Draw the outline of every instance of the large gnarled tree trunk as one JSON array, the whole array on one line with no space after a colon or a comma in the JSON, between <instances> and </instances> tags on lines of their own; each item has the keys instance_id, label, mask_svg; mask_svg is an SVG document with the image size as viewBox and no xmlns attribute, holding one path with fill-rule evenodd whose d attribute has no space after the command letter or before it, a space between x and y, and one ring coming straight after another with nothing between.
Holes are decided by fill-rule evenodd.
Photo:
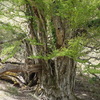
<instances>
[{"instance_id":1,"label":"large gnarled tree trunk","mask_svg":"<svg viewBox=\"0 0 100 100\"><path fill-rule=\"evenodd\" d=\"M45 91L46 94L50 100L76 100L73 94L74 85L75 73L75 64L73 60L67 57L57 57L59 58L55 58L54 66L50 66L52 67L48 70L47 75L45 71L42 73L42 81Z\"/></svg>"},{"instance_id":2,"label":"large gnarled tree trunk","mask_svg":"<svg viewBox=\"0 0 100 100\"><path fill-rule=\"evenodd\" d=\"M39 73L40 84L44 91L44 93L49 100L76 100L76 97L75 97L73 92L74 86L76 68L75 63L73 59L65 56L59 56L61 57L56 57L52 59L47 60L35 59L35 65L37 62L43 65L42 67L42 71L43 72ZM30 15L34 17L35 15L36 21L34 22L33 18L29 19L30 38L35 39L40 43L45 44L41 46L36 45L32 45L33 55L34 53L36 57L39 54L43 55L41 56L46 56L49 52L50 54L49 49L51 49L47 46L48 44L47 42L49 41L47 37L48 37L46 16L43 9L40 9L39 5L35 1L29 0L29 5L26 6L28 10L28 13L30 10L29 17ZM68 26L65 22L67 22L65 18L65 20L61 19L61 17L57 16L52 16L52 14L51 13L51 18L53 26L54 26L55 33L55 38L56 42L55 45L56 49L59 49L66 46L67 48L65 41L66 43L66 40L71 38L71 32L70 34L67 30ZM34 28L34 24L38 24L37 25L37 29ZM52 28L51 31L52 33ZM31 24L32 22L33 24ZM53 51L52 49L51 51Z\"/></svg>"}]
</instances>

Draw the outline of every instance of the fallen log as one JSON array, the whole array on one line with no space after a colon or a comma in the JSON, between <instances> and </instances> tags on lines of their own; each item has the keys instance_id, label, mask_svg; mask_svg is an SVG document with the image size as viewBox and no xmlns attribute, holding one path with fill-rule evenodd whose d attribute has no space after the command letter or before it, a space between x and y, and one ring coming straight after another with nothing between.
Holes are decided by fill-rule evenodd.
<instances>
[{"instance_id":1,"label":"fallen log","mask_svg":"<svg viewBox=\"0 0 100 100\"><path fill-rule=\"evenodd\" d=\"M38 72L42 70L42 66L40 64L30 65L25 64L23 65L11 64L7 63L9 64L5 64L3 65L4 67L0 69L0 74L2 74L9 71L10 72L16 72L14 73L21 72Z\"/></svg>"},{"instance_id":2,"label":"fallen log","mask_svg":"<svg viewBox=\"0 0 100 100\"><path fill-rule=\"evenodd\" d=\"M3 73L5 74L0 75L0 80L2 80L10 83L15 85L16 84L19 86L25 85L25 81L24 83L17 75L11 75L7 74ZM10 73L12 73L11 71Z\"/></svg>"},{"instance_id":3,"label":"fallen log","mask_svg":"<svg viewBox=\"0 0 100 100\"><path fill-rule=\"evenodd\" d=\"M0 69L0 74L1 78L0 79L2 79L6 81L7 80L10 82L10 79L8 79L6 78L11 78L11 82L12 81L15 81L15 79L18 86L22 86L23 84L20 80L20 79L17 78L16 75L14 76L7 74L9 75L6 75L6 71L7 73L11 72L10 73L12 72L18 75L20 75L19 71L20 72L24 74L25 74L25 80L23 76L22 76L25 82L24 84L31 86L36 85L38 80L38 77L37 80L33 80L34 77L33 76L31 81L28 77L30 76L30 74L34 73L41 72L42 68L42 65L38 64L33 65L35 64L25 64L27 63L23 64L19 64L5 63L7 64L2 64L3 67ZM29 76L26 76L27 75ZM28 81L28 84L27 83Z\"/></svg>"},{"instance_id":4,"label":"fallen log","mask_svg":"<svg viewBox=\"0 0 100 100\"><path fill-rule=\"evenodd\" d=\"M0 69L0 74L2 74L9 71L12 72L22 72L21 66L19 65L20 66L11 64L7 64L5 65L4 66L4 67Z\"/></svg>"}]
</instances>

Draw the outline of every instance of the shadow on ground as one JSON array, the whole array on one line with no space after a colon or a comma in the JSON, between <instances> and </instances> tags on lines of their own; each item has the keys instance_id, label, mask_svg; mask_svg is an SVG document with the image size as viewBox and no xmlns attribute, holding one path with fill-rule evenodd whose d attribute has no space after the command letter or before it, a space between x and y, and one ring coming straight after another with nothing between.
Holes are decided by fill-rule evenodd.
<instances>
[{"instance_id":1,"label":"shadow on ground","mask_svg":"<svg viewBox=\"0 0 100 100\"><path fill-rule=\"evenodd\" d=\"M76 80L75 95L81 99L86 100L100 100L100 82L95 80L96 81L91 80L91 78L84 76L78 76L77 75ZM28 91L23 90L25 89L18 88L14 86L13 85L13 84L8 83L4 81L0 81L0 100L41 100L36 98L38 97L34 97L36 96L32 94L34 94L34 91L29 91L26 89Z\"/></svg>"}]
</instances>

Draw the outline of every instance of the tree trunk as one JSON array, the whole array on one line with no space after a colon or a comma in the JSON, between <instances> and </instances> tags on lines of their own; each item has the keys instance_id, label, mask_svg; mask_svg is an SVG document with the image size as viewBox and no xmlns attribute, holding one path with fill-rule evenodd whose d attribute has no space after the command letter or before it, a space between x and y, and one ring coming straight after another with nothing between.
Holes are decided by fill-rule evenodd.
<instances>
[{"instance_id":1,"label":"tree trunk","mask_svg":"<svg viewBox=\"0 0 100 100\"><path fill-rule=\"evenodd\" d=\"M49 62L46 67L50 68L48 70L47 72L47 70L43 70L42 73L41 81L43 89L44 89L45 93L45 94L49 100L76 100L76 99L73 92L75 80L75 68L76 70L75 61L74 63L73 59L66 57L58 57L54 59L54 64L52 67Z\"/></svg>"},{"instance_id":2,"label":"tree trunk","mask_svg":"<svg viewBox=\"0 0 100 100\"><path fill-rule=\"evenodd\" d=\"M43 65L42 68L42 72L40 73L38 73L40 85L43 90L44 90L44 94L47 98L49 100L77 100L75 96L74 95L73 91L75 83L75 76L76 68L75 63L73 59L66 56L59 56L61 57L56 57L52 59L47 60L41 59L34 59L36 65L37 62ZM42 46L32 45L33 54L35 54L35 56L38 56L38 54L45 56L49 53L53 52L52 48L51 47L51 52L49 52L49 49L47 41L48 41L48 35L45 15L42 10L38 8L39 7L35 5L37 4L35 3L30 0L29 5L27 8L33 14L30 16L34 16L37 17L35 24L37 24L38 27L37 27L36 31L34 31L35 29L31 27L35 27L34 26L33 24L29 24L30 31L30 35L32 39L37 39L39 43L40 43L44 44ZM68 27L66 20L62 20L59 16L52 16L51 14L51 19L54 27L55 33L54 32L56 41L55 45L54 43L56 49L59 49L63 47L67 47L66 44L66 40L71 38L71 33L69 33L67 29ZM32 19L29 21L33 21Z\"/></svg>"}]
</instances>

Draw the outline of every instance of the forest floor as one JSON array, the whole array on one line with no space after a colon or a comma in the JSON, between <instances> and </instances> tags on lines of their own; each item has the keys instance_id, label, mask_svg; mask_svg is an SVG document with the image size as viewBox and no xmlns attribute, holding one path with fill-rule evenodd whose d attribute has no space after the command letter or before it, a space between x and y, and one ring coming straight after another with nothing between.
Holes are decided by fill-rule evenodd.
<instances>
[{"instance_id":1,"label":"forest floor","mask_svg":"<svg viewBox=\"0 0 100 100\"><path fill-rule=\"evenodd\" d=\"M92 78L90 78L86 76L77 76L76 79L76 83L75 92L76 96L84 100L100 100L100 82ZM0 79L0 100L37 100L35 96L35 95L32 94L32 90L31 92L29 91L24 91L26 90L19 88L15 88L17 87L13 86L13 84L8 83L4 81L1 81ZM43 100L45 99L40 99Z\"/></svg>"},{"instance_id":2,"label":"forest floor","mask_svg":"<svg viewBox=\"0 0 100 100\"><path fill-rule=\"evenodd\" d=\"M76 78L76 83L75 92L76 96L83 100L100 100L100 80L97 79L93 77L92 78L87 76L88 75L84 76L79 76L79 74Z\"/></svg>"},{"instance_id":3,"label":"forest floor","mask_svg":"<svg viewBox=\"0 0 100 100\"><path fill-rule=\"evenodd\" d=\"M33 94L29 91L23 91L25 90L14 86L12 86L14 85L7 82L3 81L0 80L0 100L38 100L33 96L35 95L31 95Z\"/></svg>"}]
</instances>

